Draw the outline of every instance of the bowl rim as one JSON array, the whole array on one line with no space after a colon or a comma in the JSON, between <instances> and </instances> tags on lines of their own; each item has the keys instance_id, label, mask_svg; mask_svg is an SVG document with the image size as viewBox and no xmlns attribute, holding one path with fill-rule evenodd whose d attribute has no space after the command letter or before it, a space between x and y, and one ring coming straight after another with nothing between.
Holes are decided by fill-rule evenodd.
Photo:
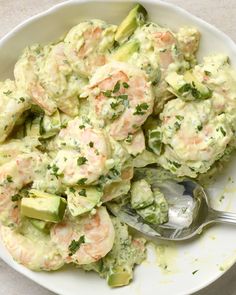
<instances>
[{"instance_id":1,"label":"bowl rim","mask_svg":"<svg viewBox=\"0 0 236 295\"><path fill-rule=\"evenodd\" d=\"M114 2L124 3L128 3L130 4L135 3L139 3L145 5L145 3L163 6L168 8L181 15L186 16L191 19L200 24L204 27L208 28L219 36L223 39L227 47L231 48L236 52L236 43L225 33L219 29L217 27L198 17L181 7L180 7L175 4L161 0L141 0L137 1L133 0L65 0L60 3L53 5L47 9L40 12L22 21L0 38L0 47L11 38L19 32L24 28L28 26L33 22L48 15L52 14L66 6L73 4L94 3L103 3L107 2L107 4ZM222 271L217 275L204 283L198 285L188 290L188 294L192 294L212 284L232 268L236 261L234 261L230 267L226 270ZM53 288L42 285L33 277L28 273L26 274L22 272L20 268L19 268L13 264L9 266L14 269L18 272L25 276L36 283L53 292L63 295ZM8 260L1 257L5 262L5 263L9 265Z\"/></svg>"}]
</instances>

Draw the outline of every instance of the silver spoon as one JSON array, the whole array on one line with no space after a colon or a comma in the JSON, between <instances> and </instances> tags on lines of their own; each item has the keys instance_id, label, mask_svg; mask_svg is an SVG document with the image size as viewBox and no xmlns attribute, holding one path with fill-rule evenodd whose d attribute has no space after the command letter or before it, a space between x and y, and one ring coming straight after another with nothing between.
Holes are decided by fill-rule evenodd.
<instances>
[{"instance_id":1,"label":"silver spoon","mask_svg":"<svg viewBox=\"0 0 236 295\"><path fill-rule=\"evenodd\" d=\"M122 221L131 227L151 238L156 238L165 240L180 241L189 239L201 233L203 228L210 223L219 222L236 224L236 214L219 211L212 209L209 205L207 195L202 186L192 180L186 179L179 181L168 179L162 183L158 183L158 187L164 194L169 205L169 222L161 225L156 225L145 222L131 207L129 203L121 207L115 205L109 206L110 211Z\"/></svg>"}]
</instances>

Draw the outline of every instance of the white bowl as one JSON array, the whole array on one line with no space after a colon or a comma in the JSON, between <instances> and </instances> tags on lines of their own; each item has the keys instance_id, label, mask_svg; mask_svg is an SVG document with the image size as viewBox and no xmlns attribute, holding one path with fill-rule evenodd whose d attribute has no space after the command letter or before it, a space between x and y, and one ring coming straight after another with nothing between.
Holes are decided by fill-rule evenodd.
<instances>
[{"instance_id":1,"label":"white bowl","mask_svg":"<svg viewBox=\"0 0 236 295\"><path fill-rule=\"evenodd\" d=\"M67 295L84 294L109 295L134 295L141 294L150 295L157 294L161 295L172 294L176 295L183 294L190 294L208 285L224 273L236 260L236 236L233 228L220 225L209 229L197 239L186 243L170 244L162 244L158 248L159 255L156 256L155 251L150 248L148 260L143 265L136 268L134 281L127 287L112 290L107 286L106 282L93 273L86 273L71 267L52 273L40 273L32 272L14 262L0 243L0 257L13 268L45 287L59 294ZM34 43L45 43L56 40L73 26L84 19L99 18L111 23L119 23L133 5L132 1L86 1L80 0L61 3L53 8L33 17L19 25L0 41L0 80L12 76L14 65L23 48ZM199 52L199 59L210 53L226 53L230 58L232 63L236 68L236 47L232 40L214 27L173 5L155 0L138 1L143 4L148 11L151 20L175 30L184 25L194 25L199 29L202 35L201 44ZM233 210L236 206L236 201L233 196L236 191L236 187L228 178L229 176L236 181L235 158L234 156L216 183L209 190L213 206L223 210ZM167 264L167 270L162 270L157 264ZM219 203L219 198L224 193L225 199Z\"/></svg>"}]
</instances>

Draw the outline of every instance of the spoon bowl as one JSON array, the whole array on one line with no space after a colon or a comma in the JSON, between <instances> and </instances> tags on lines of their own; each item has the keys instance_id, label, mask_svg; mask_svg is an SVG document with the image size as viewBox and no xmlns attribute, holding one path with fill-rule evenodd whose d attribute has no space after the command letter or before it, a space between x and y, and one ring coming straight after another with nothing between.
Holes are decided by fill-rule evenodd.
<instances>
[{"instance_id":1,"label":"spoon bowl","mask_svg":"<svg viewBox=\"0 0 236 295\"><path fill-rule=\"evenodd\" d=\"M129 225L129 226L151 238L156 238L165 240L178 241L188 240L201 233L204 227L209 224L215 222L236 223L236 214L218 211L211 208L208 199L208 197L203 187L196 182L190 179L184 179L179 181L172 179L168 179L162 183L160 182L152 183L152 188L158 187L165 197L169 206L169 219L167 223L161 224L153 224L146 222L131 206L129 202L121 207L115 205L109 206L110 211L122 221Z\"/></svg>"}]
</instances>

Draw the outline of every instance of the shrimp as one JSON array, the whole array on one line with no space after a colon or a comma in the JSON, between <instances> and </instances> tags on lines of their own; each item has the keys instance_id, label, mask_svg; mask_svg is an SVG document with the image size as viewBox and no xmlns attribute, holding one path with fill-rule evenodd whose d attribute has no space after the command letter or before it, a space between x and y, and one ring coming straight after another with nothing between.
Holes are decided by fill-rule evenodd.
<instances>
[{"instance_id":1,"label":"shrimp","mask_svg":"<svg viewBox=\"0 0 236 295\"><path fill-rule=\"evenodd\" d=\"M180 99L176 99L168 102L165 106L163 111L160 116L162 121L161 128L162 135L165 146L165 151L158 160L162 166L180 176L187 175L185 176L196 177L198 173L204 173L210 168L212 164L222 156L228 144L233 138L233 133L228 122L225 114L216 115L212 106L212 100L185 102Z\"/></svg>"},{"instance_id":2,"label":"shrimp","mask_svg":"<svg viewBox=\"0 0 236 295\"><path fill-rule=\"evenodd\" d=\"M38 105L45 110L46 114L51 115L56 111L57 107L63 112L71 116L76 116L78 113L78 96L81 91L81 87L85 85L86 81L76 75L74 75L71 67L68 62L64 53L64 43L62 42L55 45L40 47L36 45L26 49L22 56L15 66L14 73L17 85L20 89L24 89L32 99L33 103Z\"/></svg>"},{"instance_id":3,"label":"shrimp","mask_svg":"<svg viewBox=\"0 0 236 295\"><path fill-rule=\"evenodd\" d=\"M80 265L87 264L94 262L100 259L106 255L112 248L114 241L115 235L114 228L109 215L105 207L101 207L96 210L95 215L81 217L76 219L71 219L65 220L58 224L54 225L51 231L51 239L56 245L64 259L68 263L73 262ZM73 249L73 243L75 247Z\"/></svg>"},{"instance_id":4,"label":"shrimp","mask_svg":"<svg viewBox=\"0 0 236 295\"><path fill-rule=\"evenodd\" d=\"M55 45L49 46L44 48L45 53L45 57L42 63L39 68L38 76L41 84L44 88L49 97L54 99L58 108L63 112L70 116L75 117L78 113L78 106L79 104L78 95L80 95L82 87L88 82L73 73L70 65L64 53L65 45L63 41Z\"/></svg>"},{"instance_id":5,"label":"shrimp","mask_svg":"<svg viewBox=\"0 0 236 295\"><path fill-rule=\"evenodd\" d=\"M38 79L37 70L38 60L42 60L42 48L37 45L26 48L21 57L18 61L15 66L14 71L15 80L17 88L22 89L31 97L33 103L38 105L49 115L53 114L57 108L56 103L50 98Z\"/></svg>"},{"instance_id":6,"label":"shrimp","mask_svg":"<svg viewBox=\"0 0 236 295\"><path fill-rule=\"evenodd\" d=\"M31 232L22 233L21 231L7 227L3 226L1 228L1 236L4 244L14 260L20 264L32 270L37 271L47 271L56 270L60 268L65 264L64 260L57 249L54 243L50 239L50 235L44 234L37 230L32 228L33 226L28 223L27 226L30 227L31 225Z\"/></svg>"},{"instance_id":7,"label":"shrimp","mask_svg":"<svg viewBox=\"0 0 236 295\"><path fill-rule=\"evenodd\" d=\"M117 27L114 25L109 25L104 22L100 20L91 20L79 24L71 29L65 38L65 53L74 71L85 77L89 77L97 67L104 65L107 61L107 56L108 50L112 47L114 40L115 32Z\"/></svg>"},{"instance_id":8,"label":"shrimp","mask_svg":"<svg viewBox=\"0 0 236 295\"><path fill-rule=\"evenodd\" d=\"M29 98L26 93L20 90L17 90L14 82L8 79L5 81L0 83L0 142L3 142L11 132L16 122L20 117L23 113L25 111L30 108Z\"/></svg>"},{"instance_id":9,"label":"shrimp","mask_svg":"<svg viewBox=\"0 0 236 295\"><path fill-rule=\"evenodd\" d=\"M105 134L101 129L95 128L79 119L78 117L73 120L69 121L67 127L61 130L58 136L57 143L56 143L60 149L55 158L51 166L52 173L56 171L59 176L61 175L62 182L67 185L84 184L89 184L97 181L102 174L106 173L106 162L110 156L110 148L109 143Z\"/></svg>"},{"instance_id":10,"label":"shrimp","mask_svg":"<svg viewBox=\"0 0 236 295\"><path fill-rule=\"evenodd\" d=\"M106 125L108 125L109 134L116 140L122 140L126 138L131 134L135 133L152 112L154 100L151 84L148 82L144 71L140 70L134 66L119 62L112 62L99 68L91 79L87 91L84 95L89 95L95 113L98 118L104 121Z\"/></svg>"},{"instance_id":11,"label":"shrimp","mask_svg":"<svg viewBox=\"0 0 236 295\"><path fill-rule=\"evenodd\" d=\"M174 96L167 90L167 84L165 80L167 73L173 69L176 71L187 66L186 62L184 62L184 57L179 48L177 40L175 34L171 30L163 28L153 23L147 23L147 24L137 29L134 34L133 39L140 41L140 48L138 53L133 55L130 61L133 64L135 64L146 72L149 79L152 83L154 87L155 102L154 109L154 113L159 113L162 109L166 101Z\"/></svg>"},{"instance_id":12,"label":"shrimp","mask_svg":"<svg viewBox=\"0 0 236 295\"><path fill-rule=\"evenodd\" d=\"M25 138L18 140L20 139L14 139L7 141L3 144L0 145L0 166L8 162L17 156L23 153L28 153L32 151L37 145L40 145L40 142L35 138L31 138L25 137Z\"/></svg>"},{"instance_id":13,"label":"shrimp","mask_svg":"<svg viewBox=\"0 0 236 295\"><path fill-rule=\"evenodd\" d=\"M43 162L43 158L40 154L36 152L25 154L21 154L16 157L10 161L0 166L0 220L3 225L15 225L19 224L20 219L17 201L12 201L12 197L17 194L19 190L25 186L33 181L36 174L37 169L39 169L42 162Z\"/></svg>"}]
</instances>

